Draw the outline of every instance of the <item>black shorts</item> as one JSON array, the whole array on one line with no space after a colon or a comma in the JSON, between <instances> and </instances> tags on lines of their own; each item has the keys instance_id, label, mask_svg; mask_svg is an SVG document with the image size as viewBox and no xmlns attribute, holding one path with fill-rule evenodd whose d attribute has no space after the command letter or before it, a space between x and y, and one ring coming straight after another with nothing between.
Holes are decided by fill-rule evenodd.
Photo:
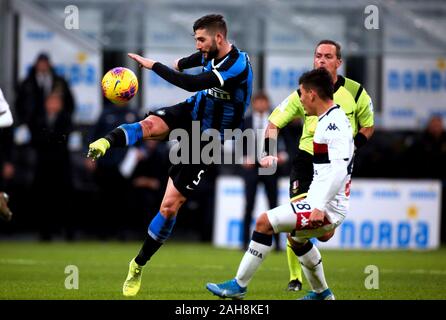
<instances>
[{"instance_id":1,"label":"black shorts","mask_svg":"<svg viewBox=\"0 0 446 320\"><path fill-rule=\"evenodd\" d=\"M212 164L205 164L201 163L197 164L192 164L192 158L190 158L188 164L172 164L168 172L169 176L172 180L174 185L181 194L187 198L189 196L197 189L207 171ZM161 108L149 113L149 115L154 115L160 117L168 125L169 130L180 129L178 128L184 129L190 133L191 133L192 123L192 118L191 114L195 104L186 101L181 103L180 103L173 106ZM192 156L192 150L189 150L190 157Z\"/></svg>"},{"instance_id":2,"label":"black shorts","mask_svg":"<svg viewBox=\"0 0 446 320\"><path fill-rule=\"evenodd\" d=\"M309 153L298 148L298 151L293 161L290 174L290 187L289 191L291 199L304 193L307 193L310 185L313 179L313 156Z\"/></svg>"},{"instance_id":3,"label":"black shorts","mask_svg":"<svg viewBox=\"0 0 446 320\"><path fill-rule=\"evenodd\" d=\"M154 111L150 111L148 115L154 115L161 118L168 126L170 130L181 128L188 130L191 128L192 118L191 114L194 107L194 103L189 103L187 101L168 107L160 108Z\"/></svg>"},{"instance_id":4,"label":"black shorts","mask_svg":"<svg viewBox=\"0 0 446 320\"><path fill-rule=\"evenodd\" d=\"M179 192L186 198L190 196L199 186L203 179L206 173L213 164L175 164L170 167L168 172L169 176L172 180L174 185Z\"/></svg>"}]
</instances>

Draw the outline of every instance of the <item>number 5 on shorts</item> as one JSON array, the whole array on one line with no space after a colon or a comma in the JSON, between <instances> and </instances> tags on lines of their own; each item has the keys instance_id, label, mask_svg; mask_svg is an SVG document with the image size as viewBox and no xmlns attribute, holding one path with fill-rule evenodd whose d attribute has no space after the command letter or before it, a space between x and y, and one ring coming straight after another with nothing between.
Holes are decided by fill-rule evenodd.
<instances>
[{"instance_id":1,"label":"number 5 on shorts","mask_svg":"<svg viewBox=\"0 0 446 320\"><path fill-rule=\"evenodd\" d=\"M197 180L193 180L194 185L196 185L196 187L199 183L200 182L202 173L204 173L204 170L200 170L200 171L197 176Z\"/></svg>"}]
</instances>

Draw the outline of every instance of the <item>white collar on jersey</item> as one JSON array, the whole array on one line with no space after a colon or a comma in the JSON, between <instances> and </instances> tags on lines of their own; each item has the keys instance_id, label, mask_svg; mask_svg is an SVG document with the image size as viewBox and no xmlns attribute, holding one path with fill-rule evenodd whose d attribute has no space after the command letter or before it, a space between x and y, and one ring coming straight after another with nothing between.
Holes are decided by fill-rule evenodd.
<instances>
[{"instance_id":1,"label":"white collar on jersey","mask_svg":"<svg viewBox=\"0 0 446 320\"><path fill-rule=\"evenodd\" d=\"M228 53L225 58L216 65L214 65L215 58L212 59L211 62L212 69L215 69L221 66L229 57L229 53ZM231 52L233 48L233 47L231 44Z\"/></svg>"}]
</instances>

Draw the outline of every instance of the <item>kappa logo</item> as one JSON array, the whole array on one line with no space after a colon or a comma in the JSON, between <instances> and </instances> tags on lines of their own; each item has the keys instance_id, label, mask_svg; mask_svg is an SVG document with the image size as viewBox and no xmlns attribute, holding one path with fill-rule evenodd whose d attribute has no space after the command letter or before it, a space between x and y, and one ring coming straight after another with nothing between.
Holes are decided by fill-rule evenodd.
<instances>
[{"instance_id":1,"label":"kappa logo","mask_svg":"<svg viewBox=\"0 0 446 320\"><path fill-rule=\"evenodd\" d=\"M301 226L304 227L308 226L309 222L309 220L305 217L303 216L301 220Z\"/></svg>"},{"instance_id":2,"label":"kappa logo","mask_svg":"<svg viewBox=\"0 0 446 320\"><path fill-rule=\"evenodd\" d=\"M333 130L339 130L339 129L336 125L335 123L330 123L327 128L326 131L329 130L335 131Z\"/></svg>"},{"instance_id":3,"label":"kappa logo","mask_svg":"<svg viewBox=\"0 0 446 320\"><path fill-rule=\"evenodd\" d=\"M165 115L165 111L163 110L160 110L156 111L156 115L157 114L162 116Z\"/></svg>"}]
</instances>

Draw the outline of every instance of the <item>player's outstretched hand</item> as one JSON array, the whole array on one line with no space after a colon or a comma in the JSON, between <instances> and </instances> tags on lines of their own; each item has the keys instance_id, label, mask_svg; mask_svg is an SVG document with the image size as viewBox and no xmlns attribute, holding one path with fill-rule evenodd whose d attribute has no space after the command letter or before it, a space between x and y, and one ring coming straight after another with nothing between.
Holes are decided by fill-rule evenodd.
<instances>
[{"instance_id":1,"label":"player's outstretched hand","mask_svg":"<svg viewBox=\"0 0 446 320\"><path fill-rule=\"evenodd\" d=\"M110 144L108 140L104 138L100 138L89 145L89 150L87 156L87 157L92 159L94 161L98 159L99 157L103 156L110 147Z\"/></svg>"},{"instance_id":2,"label":"player's outstretched hand","mask_svg":"<svg viewBox=\"0 0 446 320\"><path fill-rule=\"evenodd\" d=\"M277 164L278 159L279 158L274 156L268 155L270 156L266 156L261 159L260 162L259 161L261 167L266 168L272 167L272 166Z\"/></svg>"},{"instance_id":3,"label":"player's outstretched hand","mask_svg":"<svg viewBox=\"0 0 446 320\"><path fill-rule=\"evenodd\" d=\"M139 63L140 68L141 67L144 67L151 70L156 61L148 58L145 58L137 54L132 53L128 53L128 56L132 59Z\"/></svg>"}]
</instances>

